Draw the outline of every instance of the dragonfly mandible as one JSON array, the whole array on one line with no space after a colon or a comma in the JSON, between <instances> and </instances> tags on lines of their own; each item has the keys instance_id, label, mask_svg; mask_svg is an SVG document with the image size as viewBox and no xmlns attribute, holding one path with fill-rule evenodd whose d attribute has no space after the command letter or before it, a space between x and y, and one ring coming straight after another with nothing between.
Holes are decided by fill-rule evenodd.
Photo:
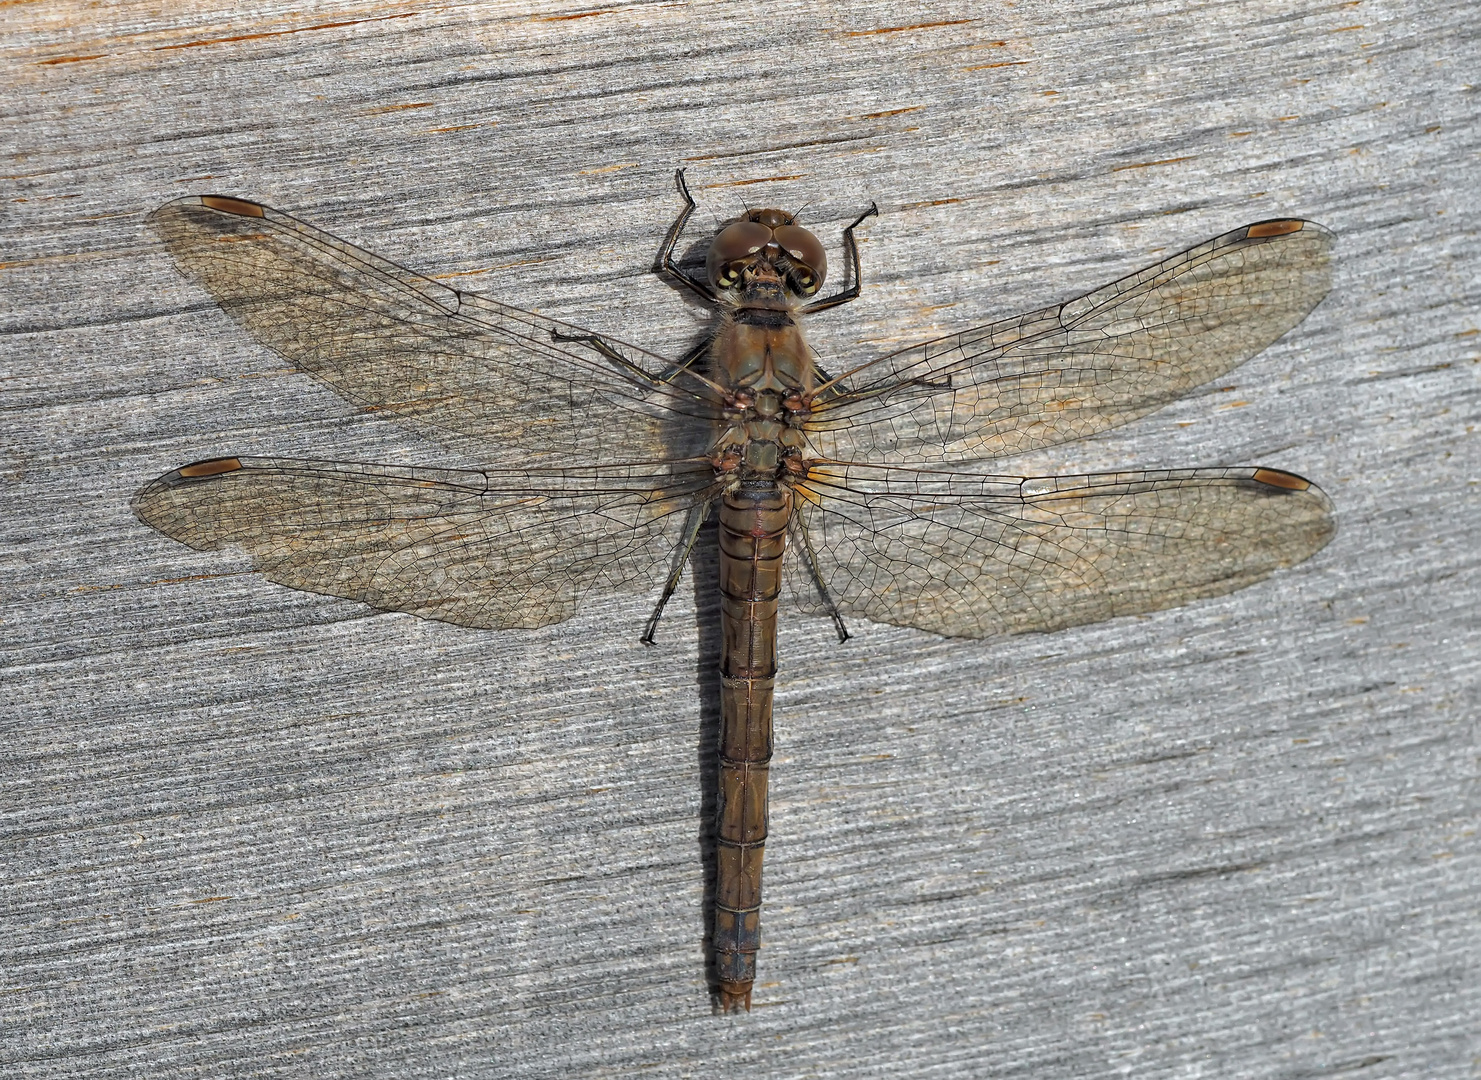
<instances>
[{"instance_id":1,"label":"dragonfly mandible","mask_svg":"<svg viewBox=\"0 0 1481 1080\"><path fill-rule=\"evenodd\" d=\"M480 469L408 468L324 460L222 456L173 470L139 490L133 503L140 520L194 549L241 548L271 581L472 628L546 627L606 594L644 592L657 598L647 642L706 521L718 512L721 609L721 709L711 973L719 1012L749 1009L758 951L779 603L832 619L842 640L848 616L967 638L1065 628L1230 593L1311 556L1333 536L1332 503L1316 485L1285 470L1254 466L1022 477L963 468L1099 433L1147 414L1253 357L1304 318L1329 290L1331 233L1310 220L1276 219L1242 226L1068 302L931 340L829 374L806 343L800 320L860 296L859 228L874 206L842 231L851 285L825 297L826 255L818 239L783 210L751 210L717 232L700 277L676 263L673 252L695 208L680 170L675 179L685 205L666 236L657 268L716 307L715 329L680 360L438 283L261 204L223 195L177 198L149 218L181 269L257 340L346 399L482 462Z\"/></svg>"}]
</instances>

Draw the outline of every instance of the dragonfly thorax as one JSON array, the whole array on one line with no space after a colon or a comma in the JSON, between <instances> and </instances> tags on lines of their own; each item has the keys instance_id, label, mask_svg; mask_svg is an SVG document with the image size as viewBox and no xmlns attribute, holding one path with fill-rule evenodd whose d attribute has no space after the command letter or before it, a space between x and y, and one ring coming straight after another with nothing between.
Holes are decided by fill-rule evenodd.
<instances>
[{"instance_id":1,"label":"dragonfly thorax","mask_svg":"<svg viewBox=\"0 0 1481 1080\"><path fill-rule=\"evenodd\" d=\"M718 474L731 477L734 482L761 480L774 480L805 471L802 464L807 448L806 439L800 427L792 426L790 414L761 415L755 406L750 406L726 428L712 450L711 461ZM769 398L779 406L774 395L761 395L763 400Z\"/></svg>"}]
</instances>

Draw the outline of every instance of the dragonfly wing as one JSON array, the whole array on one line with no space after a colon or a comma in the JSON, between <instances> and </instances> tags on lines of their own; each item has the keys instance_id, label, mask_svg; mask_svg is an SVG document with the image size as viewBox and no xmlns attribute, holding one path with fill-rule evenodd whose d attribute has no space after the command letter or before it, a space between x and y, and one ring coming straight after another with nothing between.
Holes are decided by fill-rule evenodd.
<instances>
[{"instance_id":1,"label":"dragonfly wing","mask_svg":"<svg viewBox=\"0 0 1481 1080\"><path fill-rule=\"evenodd\" d=\"M842 376L837 395L816 404L808 435L820 456L835 460L935 462L1009 456L1091 435L1151 412L1259 353L1302 319L1329 292L1331 232L1314 222L1291 219L1245 225L1072 301L926 343L881 358Z\"/></svg>"},{"instance_id":2,"label":"dragonfly wing","mask_svg":"<svg viewBox=\"0 0 1481 1080\"><path fill-rule=\"evenodd\" d=\"M948 635L974 638L1060 628L1166 608L1240 589L1315 554L1334 534L1331 502L1320 489L1294 474L1263 468L1165 470L1037 478L980 476L848 465L815 466L798 490L796 538L808 550L788 563L790 590L805 611L827 612L806 564L810 560L841 613Z\"/></svg>"},{"instance_id":3,"label":"dragonfly wing","mask_svg":"<svg viewBox=\"0 0 1481 1080\"><path fill-rule=\"evenodd\" d=\"M404 469L365 464L281 459L227 458L187 466L158 478L138 491L132 504L138 517L164 534L199 550L236 546L250 554L254 568L275 582L299 589L359 600L376 607L472 627L501 629L539 627L568 619L586 597L609 591L644 591L664 579L682 535L687 508L705 500L714 475L709 466L633 467L551 471Z\"/></svg>"},{"instance_id":4,"label":"dragonfly wing","mask_svg":"<svg viewBox=\"0 0 1481 1080\"><path fill-rule=\"evenodd\" d=\"M665 361L634 347L612 342L621 359L607 358L586 344L555 339L590 332L441 285L268 207L232 198L203 196L174 200L152 213L150 223L186 274L205 288L254 338L356 405L408 423L444 444L471 448L480 460L510 466L652 460L702 453L713 411L700 389L661 381Z\"/></svg>"}]
</instances>

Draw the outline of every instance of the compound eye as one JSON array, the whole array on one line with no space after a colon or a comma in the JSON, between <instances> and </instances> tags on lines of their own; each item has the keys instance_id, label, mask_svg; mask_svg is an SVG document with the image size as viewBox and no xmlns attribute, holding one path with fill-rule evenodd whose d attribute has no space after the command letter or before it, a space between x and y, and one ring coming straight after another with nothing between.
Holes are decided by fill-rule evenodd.
<instances>
[{"instance_id":1,"label":"compound eye","mask_svg":"<svg viewBox=\"0 0 1481 1080\"><path fill-rule=\"evenodd\" d=\"M718 234L712 242L706 260L707 275L712 285L718 288L728 288L736 283L739 277L739 265L759 253L772 240L772 229L751 221L739 221L728 226Z\"/></svg>"},{"instance_id":2,"label":"compound eye","mask_svg":"<svg viewBox=\"0 0 1481 1080\"><path fill-rule=\"evenodd\" d=\"M820 242L809 230L796 225L783 225L774 230L775 239L795 264L792 276L801 295L812 295L820 288L826 276L827 264L825 252Z\"/></svg>"}]
</instances>

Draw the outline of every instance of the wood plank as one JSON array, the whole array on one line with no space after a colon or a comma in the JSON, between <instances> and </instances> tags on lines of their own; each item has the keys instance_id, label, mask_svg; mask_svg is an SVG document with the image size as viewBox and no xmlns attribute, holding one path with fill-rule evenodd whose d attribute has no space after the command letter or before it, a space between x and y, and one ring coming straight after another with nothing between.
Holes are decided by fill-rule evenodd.
<instances>
[{"instance_id":1,"label":"wood plank","mask_svg":"<svg viewBox=\"0 0 1481 1080\"><path fill-rule=\"evenodd\" d=\"M1480 1053L1476 842L1478 361L1476 7L1462 2L1226 5L794 4L408 4L87 6L69 1L1 8L9 144L4 246L3 769L0 1057L9 1076L292 1076L965 1075L1465 1076ZM749 1017L712 1017L702 954L701 693L713 647L711 582L680 592L653 649L636 643L651 601L624 598L546 631L488 633L385 614L264 582L237 555L188 551L136 522L127 504L138 484L186 461L237 452L448 465L464 460L345 404L253 343L175 271L142 220L169 197L207 191L265 201L420 271L677 355L703 332L705 312L646 270L677 207L670 176L683 165L701 203L693 241L744 203L796 206L827 241L869 201L863 299L813 321L813 344L831 365L1074 295L1243 222L1298 214L1337 231L1335 290L1301 328L1226 380L1124 430L1029 460L1028 470L1263 463L1317 479L1338 504L1339 536L1311 562L1243 593L1152 616L984 644L865 624L841 647L823 620L783 627L761 978Z\"/></svg>"}]
</instances>

